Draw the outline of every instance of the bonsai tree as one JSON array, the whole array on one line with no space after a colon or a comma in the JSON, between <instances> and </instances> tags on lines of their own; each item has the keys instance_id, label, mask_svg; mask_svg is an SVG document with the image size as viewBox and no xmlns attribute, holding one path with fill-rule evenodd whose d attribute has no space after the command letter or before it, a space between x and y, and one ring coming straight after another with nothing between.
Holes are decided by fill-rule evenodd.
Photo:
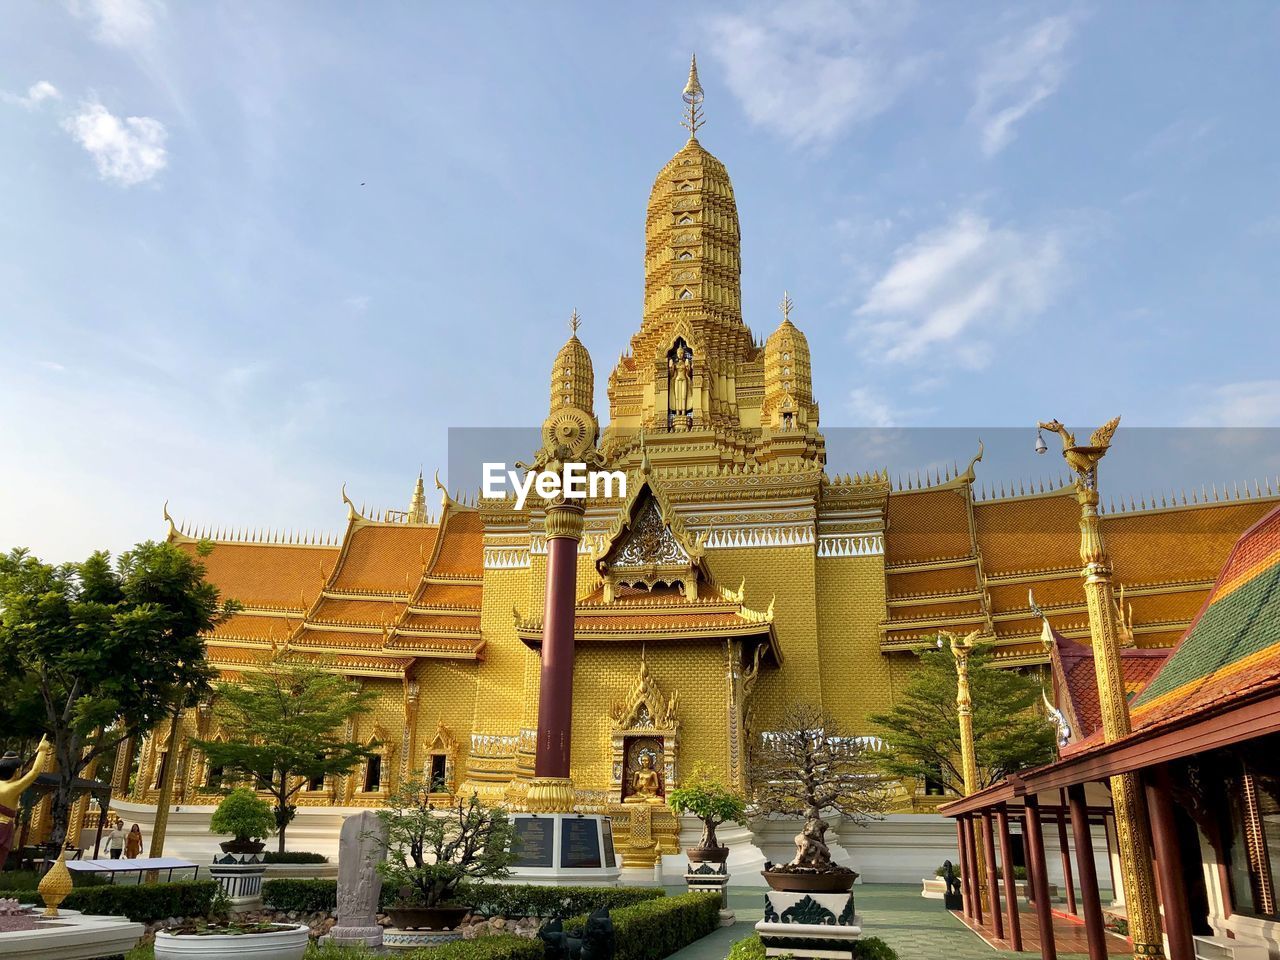
<instances>
[{"instance_id":1,"label":"bonsai tree","mask_svg":"<svg viewBox=\"0 0 1280 960\"><path fill-rule=\"evenodd\" d=\"M716 836L716 827L726 822L743 823L746 816L744 800L703 767L698 767L683 781L680 787L671 791L668 797L669 805L679 813L686 812L701 819L704 827L699 849L705 851L717 851L725 849L720 845Z\"/></svg>"},{"instance_id":2,"label":"bonsai tree","mask_svg":"<svg viewBox=\"0 0 1280 960\"><path fill-rule=\"evenodd\" d=\"M388 857L376 867L386 883L396 889L405 906L434 907L451 903L464 880L503 879L515 858L512 852L514 830L503 808L484 805L475 794L451 807L433 808L430 783L411 779L394 790L377 814L386 826Z\"/></svg>"},{"instance_id":3,"label":"bonsai tree","mask_svg":"<svg viewBox=\"0 0 1280 960\"><path fill-rule=\"evenodd\" d=\"M762 734L755 746L752 762L753 806L759 815L778 814L804 817L804 826L795 839L797 854L790 863L774 871L810 873L853 872L834 864L824 838L828 826L822 819L825 810L839 814L859 824L881 817L891 795L888 784L880 775L872 753L865 740L844 734L830 716L814 705L801 703L789 707L778 730Z\"/></svg>"},{"instance_id":4,"label":"bonsai tree","mask_svg":"<svg viewBox=\"0 0 1280 960\"><path fill-rule=\"evenodd\" d=\"M234 835L234 845L243 847L271 835L275 829L275 819L270 805L247 787L238 787L229 792L222 800L210 821L210 832ZM242 850L234 852L247 852Z\"/></svg>"}]
</instances>

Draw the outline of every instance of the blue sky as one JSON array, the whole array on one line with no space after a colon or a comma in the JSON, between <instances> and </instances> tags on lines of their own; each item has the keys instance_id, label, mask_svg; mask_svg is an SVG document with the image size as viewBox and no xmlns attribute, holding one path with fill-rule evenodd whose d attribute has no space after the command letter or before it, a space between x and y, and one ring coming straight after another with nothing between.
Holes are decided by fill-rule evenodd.
<instances>
[{"instance_id":1,"label":"blue sky","mask_svg":"<svg viewBox=\"0 0 1280 960\"><path fill-rule=\"evenodd\" d=\"M1268 3L981 4L831 3L684 4L162 3L157 0L18 0L0 10L0 545L24 544L55 560L162 534L160 504L195 522L338 529L342 481L359 501L399 506L420 466L444 465L448 427L536 424L545 409L547 370L576 306L600 384L640 320L644 206L654 174L683 143L679 97L690 51L698 51L706 97L703 143L729 166L742 221L744 317L760 336L774 328L784 287L810 340L824 426L966 427L964 435L1055 416L1086 430L1119 411L1130 425L1279 427L1280 255L1280 8ZM880 465L893 454L880 450L833 465L844 471ZM1248 468L1278 469L1274 445L1243 459Z\"/></svg>"}]
</instances>

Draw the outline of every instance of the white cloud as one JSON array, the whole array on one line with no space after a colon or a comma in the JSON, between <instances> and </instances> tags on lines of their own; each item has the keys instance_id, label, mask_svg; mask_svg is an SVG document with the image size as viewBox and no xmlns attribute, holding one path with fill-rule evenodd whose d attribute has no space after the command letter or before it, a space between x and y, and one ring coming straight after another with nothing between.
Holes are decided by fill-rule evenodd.
<instances>
[{"instance_id":1,"label":"white cloud","mask_svg":"<svg viewBox=\"0 0 1280 960\"><path fill-rule=\"evenodd\" d=\"M53 84L44 80L40 80L29 87L25 96L17 95L4 92L0 92L0 100L20 106L30 110L34 109L47 100L61 99L61 94Z\"/></svg>"},{"instance_id":2,"label":"white cloud","mask_svg":"<svg viewBox=\"0 0 1280 960\"><path fill-rule=\"evenodd\" d=\"M145 45L151 38L158 14L163 14L164 6L159 0L70 0L69 7L74 16L94 22L94 39L109 45L124 47Z\"/></svg>"},{"instance_id":3,"label":"white cloud","mask_svg":"<svg viewBox=\"0 0 1280 960\"><path fill-rule=\"evenodd\" d=\"M86 101L75 115L63 121L63 126L94 158L100 177L129 187L151 179L167 165L167 152L164 145L168 133L160 121L147 117L116 117L97 101Z\"/></svg>"},{"instance_id":4,"label":"white cloud","mask_svg":"<svg viewBox=\"0 0 1280 960\"><path fill-rule=\"evenodd\" d=\"M994 328L1006 328L1045 309L1062 278L1063 268L1060 238L1052 231L1036 233L998 226L973 211L963 211L944 226L922 233L896 251L888 270L874 283L856 314L863 320L855 330L869 338L869 346L890 361L917 360L932 348L947 346L949 360L975 368L986 365L989 349L987 338Z\"/></svg>"},{"instance_id":5,"label":"white cloud","mask_svg":"<svg viewBox=\"0 0 1280 960\"><path fill-rule=\"evenodd\" d=\"M37 361L37 366L47 371L55 373L61 373L65 372L67 368L62 364L55 361L43 360Z\"/></svg>"},{"instance_id":6,"label":"white cloud","mask_svg":"<svg viewBox=\"0 0 1280 960\"><path fill-rule=\"evenodd\" d=\"M862 386L851 390L848 397L848 411L856 425L883 428L895 426L895 412L888 402L880 394L870 387Z\"/></svg>"},{"instance_id":7,"label":"white cloud","mask_svg":"<svg viewBox=\"0 0 1280 960\"><path fill-rule=\"evenodd\" d=\"M1245 381L1221 385L1198 393L1196 401L1201 411L1189 421L1192 426L1252 427L1271 427L1280 426L1280 380L1265 380Z\"/></svg>"},{"instance_id":8,"label":"white cloud","mask_svg":"<svg viewBox=\"0 0 1280 960\"><path fill-rule=\"evenodd\" d=\"M1069 15L1045 18L1028 30L1004 38L985 51L975 82L975 100L969 117L980 126L983 150L988 155L995 155L1015 138L1015 125L1059 88L1067 72L1066 49L1075 32L1075 22Z\"/></svg>"},{"instance_id":9,"label":"white cloud","mask_svg":"<svg viewBox=\"0 0 1280 960\"><path fill-rule=\"evenodd\" d=\"M854 124L870 119L888 108L919 69L921 57L905 55L894 42L909 18L905 5L874 1L840 4L825 0L759 6L751 13L719 16L709 21L713 52L725 69L727 84L753 122L802 144L830 141Z\"/></svg>"}]
</instances>

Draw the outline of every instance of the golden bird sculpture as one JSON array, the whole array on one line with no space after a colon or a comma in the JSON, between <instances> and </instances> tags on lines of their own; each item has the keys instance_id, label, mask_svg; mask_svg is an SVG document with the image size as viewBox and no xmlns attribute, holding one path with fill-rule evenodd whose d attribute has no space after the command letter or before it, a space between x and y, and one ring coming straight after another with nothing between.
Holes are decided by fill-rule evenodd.
<instances>
[{"instance_id":1,"label":"golden bird sculpture","mask_svg":"<svg viewBox=\"0 0 1280 960\"><path fill-rule=\"evenodd\" d=\"M1056 419L1046 422L1038 422L1038 428L1058 434L1063 442L1063 455L1069 467L1081 481L1086 481L1093 475L1098 463L1106 453L1121 418L1117 416L1098 428L1091 434L1088 445L1077 446L1075 435Z\"/></svg>"}]
</instances>

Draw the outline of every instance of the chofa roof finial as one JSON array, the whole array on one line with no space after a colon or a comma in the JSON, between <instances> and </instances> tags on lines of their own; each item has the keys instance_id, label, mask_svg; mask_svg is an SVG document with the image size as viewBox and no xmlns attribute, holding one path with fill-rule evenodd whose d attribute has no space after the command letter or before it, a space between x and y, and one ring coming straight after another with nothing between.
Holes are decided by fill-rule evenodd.
<instances>
[{"instance_id":1,"label":"chofa roof finial","mask_svg":"<svg viewBox=\"0 0 1280 960\"><path fill-rule=\"evenodd\" d=\"M701 105L704 98L704 92L698 77L696 59L696 53L691 58L690 70L687 82L682 94L682 98L686 105L686 109L682 125L690 131L691 139L696 139L696 133L704 122Z\"/></svg>"}]
</instances>

